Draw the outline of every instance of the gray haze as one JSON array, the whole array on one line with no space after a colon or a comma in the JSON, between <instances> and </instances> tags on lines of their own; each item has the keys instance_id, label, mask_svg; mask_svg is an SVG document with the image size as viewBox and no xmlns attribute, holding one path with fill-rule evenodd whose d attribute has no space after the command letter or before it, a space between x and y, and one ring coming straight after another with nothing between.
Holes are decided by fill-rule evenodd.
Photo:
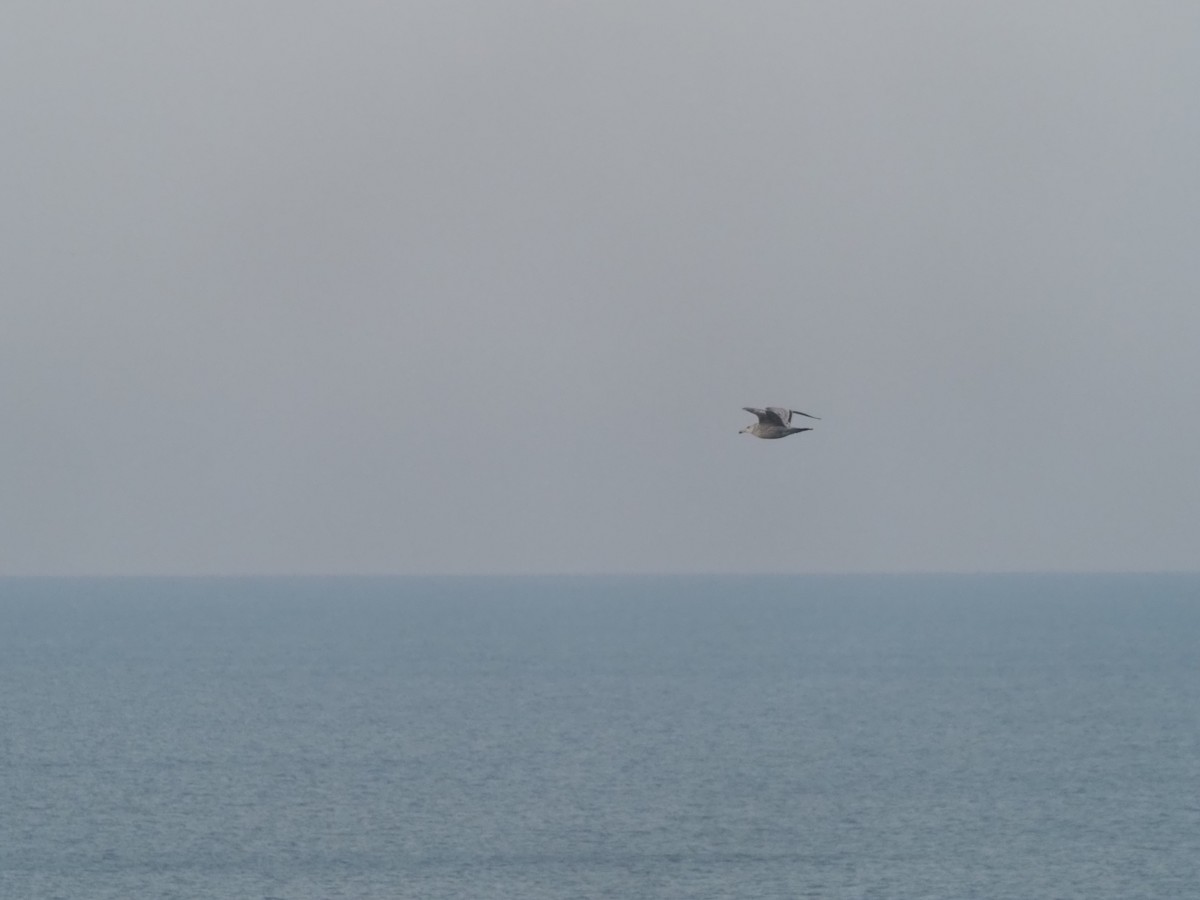
<instances>
[{"instance_id":1,"label":"gray haze","mask_svg":"<svg viewBox=\"0 0 1200 900\"><path fill-rule=\"evenodd\" d=\"M1192 3L895 2L304 2L9 4L0 12L4 253L0 369L0 571L7 573L533 572L1200 569L1200 5ZM763 405L785 405L823 417L813 432L771 442L737 434Z\"/></svg>"}]
</instances>

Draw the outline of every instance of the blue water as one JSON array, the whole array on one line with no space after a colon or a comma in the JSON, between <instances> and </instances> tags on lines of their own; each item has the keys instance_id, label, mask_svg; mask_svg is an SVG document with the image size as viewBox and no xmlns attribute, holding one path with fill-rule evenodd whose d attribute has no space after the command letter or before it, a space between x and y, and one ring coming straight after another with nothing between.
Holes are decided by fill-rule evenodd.
<instances>
[{"instance_id":1,"label":"blue water","mask_svg":"<svg viewBox=\"0 0 1200 900\"><path fill-rule=\"evenodd\" d=\"M787 898L1196 898L1200 883L1200 576L729 577L722 578L0 580L0 896L17 898Z\"/></svg>"}]
</instances>

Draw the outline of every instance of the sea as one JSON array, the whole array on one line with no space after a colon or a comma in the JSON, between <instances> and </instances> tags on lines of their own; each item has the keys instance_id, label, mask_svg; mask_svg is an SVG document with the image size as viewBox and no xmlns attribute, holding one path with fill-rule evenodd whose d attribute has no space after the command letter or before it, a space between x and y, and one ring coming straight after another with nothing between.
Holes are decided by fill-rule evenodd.
<instances>
[{"instance_id":1,"label":"sea","mask_svg":"<svg viewBox=\"0 0 1200 900\"><path fill-rule=\"evenodd\" d=\"M1200 897L1200 575L1019 575L0 579L0 897L22 900L438 898L881 898L1147 900Z\"/></svg>"}]
</instances>

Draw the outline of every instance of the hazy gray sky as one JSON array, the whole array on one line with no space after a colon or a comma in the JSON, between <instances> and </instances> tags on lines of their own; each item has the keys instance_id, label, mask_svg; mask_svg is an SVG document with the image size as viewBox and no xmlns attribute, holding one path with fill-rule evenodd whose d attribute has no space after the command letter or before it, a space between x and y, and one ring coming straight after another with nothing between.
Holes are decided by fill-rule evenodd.
<instances>
[{"instance_id":1,"label":"hazy gray sky","mask_svg":"<svg viewBox=\"0 0 1200 900\"><path fill-rule=\"evenodd\" d=\"M299 2L8 2L0 13L4 253L0 363L0 573L305 573L1200 569L1200 5L1194 3L940 2ZM823 417L813 432L776 442L739 435L746 405L787 405Z\"/></svg>"}]
</instances>

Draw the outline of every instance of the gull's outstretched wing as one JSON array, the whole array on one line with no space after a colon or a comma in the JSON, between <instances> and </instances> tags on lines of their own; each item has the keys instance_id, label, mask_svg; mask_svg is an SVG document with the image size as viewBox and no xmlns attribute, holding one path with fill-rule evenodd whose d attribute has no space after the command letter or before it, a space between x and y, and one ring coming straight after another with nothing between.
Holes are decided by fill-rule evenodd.
<instances>
[{"instance_id":1,"label":"gull's outstretched wing","mask_svg":"<svg viewBox=\"0 0 1200 900\"><path fill-rule=\"evenodd\" d=\"M783 428L787 423L787 410L779 407L768 407L765 409L756 409L753 407L741 407L749 413L753 413L758 416L758 421L762 425L777 425Z\"/></svg>"},{"instance_id":2,"label":"gull's outstretched wing","mask_svg":"<svg viewBox=\"0 0 1200 900\"><path fill-rule=\"evenodd\" d=\"M785 427L789 426L792 415L799 415L815 419L820 418L803 412L779 407L769 407L765 409L743 407L744 410L757 416L760 423Z\"/></svg>"},{"instance_id":3,"label":"gull's outstretched wing","mask_svg":"<svg viewBox=\"0 0 1200 900\"><path fill-rule=\"evenodd\" d=\"M768 407L766 410L772 424L777 424L781 426L786 426L790 423L791 411L778 407Z\"/></svg>"}]
</instances>

